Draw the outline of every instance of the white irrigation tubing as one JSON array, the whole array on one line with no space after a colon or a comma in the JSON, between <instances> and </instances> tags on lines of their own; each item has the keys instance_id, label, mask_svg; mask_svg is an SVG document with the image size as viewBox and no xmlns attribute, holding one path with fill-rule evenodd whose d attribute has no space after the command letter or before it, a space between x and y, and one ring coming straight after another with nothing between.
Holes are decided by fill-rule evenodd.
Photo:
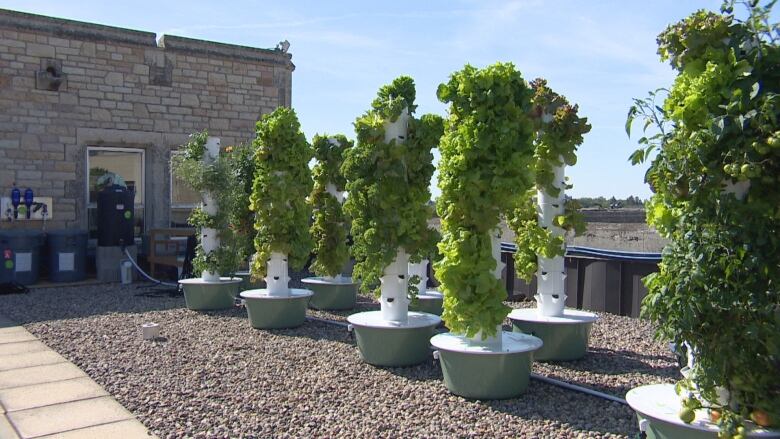
<instances>
[{"instance_id":1,"label":"white irrigation tubing","mask_svg":"<svg viewBox=\"0 0 780 439\"><path fill-rule=\"evenodd\" d=\"M543 376L535 373L531 373L530 377L548 384L554 385L563 388L580 392L601 398L622 404L628 405L626 400L612 395L597 391L593 389L586 387L576 385L562 381Z\"/></svg>"},{"instance_id":2,"label":"white irrigation tubing","mask_svg":"<svg viewBox=\"0 0 780 439\"><path fill-rule=\"evenodd\" d=\"M167 286L173 287L177 287L180 285L161 281L153 278L141 269L131 255L125 246L124 252L127 257L135 268L146 278L151 281L157 284Z\"/></svg>"},{"instance_id":3,"label":"white irrigation tubing","mask_svg":"<svg viewBox=\"0 0 780 439\"><path fill-rule=\"evenodd\" d=\"M566 389L576 391L625 405L629 405L626 400L606 393L600 392L591 388L581 386L569 383L540 375L535 373L531 373L530 378ZM308 320L346 327L351 326L347 323L322 318L307 316Z\"/></svg>"}]
</instances>

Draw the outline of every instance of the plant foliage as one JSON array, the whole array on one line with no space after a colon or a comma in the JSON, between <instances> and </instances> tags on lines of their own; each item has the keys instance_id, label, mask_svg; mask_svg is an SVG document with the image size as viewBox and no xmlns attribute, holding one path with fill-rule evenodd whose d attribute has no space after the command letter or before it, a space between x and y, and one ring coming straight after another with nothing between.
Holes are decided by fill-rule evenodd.
<instances>
[{"instance_id":1,"label":"plant foliage","mask_svg":"<svg viewBox=\"0 0 780 439\"><path fill-rule=\"evenodd\" d=\"M354 122L358 143L346 152L342 171L347 180L349 195L344 204L344 210L352 218L351 231L354 241L352 252L357 262L352 275L362 280L362 289L378 291L379 280L384 270L395 258L399 248L404 248L416 261L431 253L436 239L435 231L429 228L427 222L433 213L427 203L430 199L429 183L434 171L432 149L437 146L443 127L441 116L425 115L418 119L410 117L407 140L401 143L384 141L385 124L396 120L406 107L412 116L414 110L415 88L413 78L402 76L380 89L369 110Z\"/></svg>"},{"instance_id":2,"label":"plant foliage","mask_svg":"<svg viewBox=\"0 0 780 439\"><path fill-rule=\"evenodd\" d=\"M451 75L449 81L440 85L437 92L439 100L449 104L449 115L440 147L439 185L441 194L436 203L442 226L442 240L438 246L443 258L434 265L445 298L443 317L451 331L472 336L481 331L484 336L493 335L510 310L503 302L506 292L500 280L493 275L496 264L491 252L491 234L495 233L501 216L509 213L519 195L524 196L533 185L534 124L530 116L532 91L512 63L499 63L479 70L469 65Z\"/></svg>"},{"instance_id":3,"label":"plant foliage","mask_svg":"<svg viewBox=\"0 0 780 439\"><path fill-rule=\"evenodd\" d=\"M256 125L256 137L253 143L255 150L254 156L255 174L250 202L250 209L255 212L255 228L257 232L254 241L256 253L251 266L252 278L264 278L267 270L267 262L273 252L287 254L289 266L294 270L301 269L309 257L312 246L312 241L309 231L311 209L305 200L312 190L311 172L308 165L313 156L312 149L301 130L295 111L289 108L281 107L269 114L263 115Z\"/></svg>"},{"instance_id":4,"label":"plant foliage","mask_svg":"<svg viewBox=\"0 0 780 439\"><path fill-rule=\"evenodd\" d=\"M314 221L310 228L310 232L315 242L314 247L315 258L311 266L313 272L321 276L335 276L340 274L349 258L347 243L347 232L348 224L340 202L331 194L327 190L329 184L333 185L337 191L344 191L346 187L346 180L340 170L346 151L354 145L343 135L330 136L315 136L312 143L315 158L317 162L313 169L314 185L309 199L313 209Z\"/></svg>"},{"instance_id":5,"label":"plant foliage","mask_svg":"<svg viewBox=\"0 0 780 439\"><path fill-rule=\"evenodd\" d=\"M744 2L750 15L743 21L733 15L734 1L725 2L720 14L701 10L665 30L658 38L660 56L679 72L661 107L657 102L664 90L653 92L648 99L637 100L629 112L627 131L636 118L644 119L645 133L650 126L657 129L639 139L642 147L630 157L634 164L649 160L652 152L656 154L645 177L655 192L647 207L648 222L671 241L664 251L660 271L645 278L649 292L643 303L643 314L658 324L658 335L679 343L688 342L696 352L697 361L694 372L677 386L680 390L698 388L703 398L690 397L685 400L690 408L713 403L718 385L729 390L729 404L717 408L724 413L719 422L723 437L738 434L742 419L757 413L775 421L780 419L780 288L780 77L780 53L778 24L767 21L773 1L762 7L756 1ZM735 195L738 185L749 189L744 197Z\"/></svg>"},{"instance_id":6,"label":"plant foliage","mask_svg":"<svg viewBox=\"0 0 780 439\"><path fill-rule=\"evenodd\" d=\"M529 282L537 269L538 256L549 258L565 255L565 235L556 236L552 230L543 228L539 225L536 204L533 199L535 189L543 191L552 196L559 196L561 189L571 189L571 185L560 189L553 184L555 168L562 165L572 166L577 163L576 150L583 141L583 135L590 131L591 126L587 123L587 119L578 116L578 105L572 105L562 96L551 90L544 79L539 78L530 83L534 93L532 100L533 107L531 115L536 133L534 144L533 168L535 180L535 188L530 190L526 197L521 197L507 221L508 226L513 230L518 250L514 253L515 267L518 275ZM584 231L585 225L578 211L578 203L570 201L565 203L565 212L554 219L555 226L579 235Z\"/></svg>"},{"instance_id":7,"label":"plant foliage","mask_svg":"<svg viewBox=\"0 0 780 439\"><path fill-rule=\"evenodd\" d=\"M217 215L209 215L200 208L193 209L188 221L196 229L199 237L203 228L216 228L221 245L215 250L206 255L199 241L196 250L196 256L193 262L194 274L199 275L205 270L226 275L232 275L252 251L245 244L250 233L240 227L242 221L241 214L247 194L246 189L247 177L237 171L235 158L231 152L234 147L227 147L213 160L203 161L208 134L204 131L190 135L190 141L182 147L182 153L174 156L172 160L172 170L179 179L196 191L210 193L212 199L216 200L218 208Z\"/></svg>"}]
</instances>

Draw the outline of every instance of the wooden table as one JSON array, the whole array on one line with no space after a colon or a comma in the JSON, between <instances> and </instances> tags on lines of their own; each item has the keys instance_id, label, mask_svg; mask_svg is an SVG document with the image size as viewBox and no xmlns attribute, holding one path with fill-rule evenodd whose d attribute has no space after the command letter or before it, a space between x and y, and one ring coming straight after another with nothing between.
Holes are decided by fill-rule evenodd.
<instances>
[{"instance_id":1,"label":"wooden table","mask_svg":"<svg viewBox=\"0 0 780 439\"><path fill-rule=\"evenodd\" d=\"M180 239L195 234L195 229L191 228L160 228L149 230L149 252L147 257L150 267L150 273L153 278L155 277L156 265L173 266L180 268L183 266L183 260L178 256L186 251L186 239Z\"/></svg>"}]
</instances>

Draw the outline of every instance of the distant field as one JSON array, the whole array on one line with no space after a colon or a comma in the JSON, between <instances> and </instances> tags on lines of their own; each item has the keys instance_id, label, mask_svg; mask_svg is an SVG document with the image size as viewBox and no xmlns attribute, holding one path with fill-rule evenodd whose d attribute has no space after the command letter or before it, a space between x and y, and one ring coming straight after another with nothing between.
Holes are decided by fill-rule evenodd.
<instances>
[{"instance_id":1,"label":"distant field","mask_svg":"<svg viewBox=\"0 0 780 439\"><path fill-rule=\"evenodd\" d=\"M660 252L667 242L643 221L644 211L640 209L618 209L606 210L587 210L583 212L587 223L587 231L579 237L569 237L566 242L570 245L574 245L605 249L644 252ZM513 242L514 234L502 223L502 240L506 242ZM439 218L435 218L430 221L434 227L439 228Z\"/></svg>"}]
</instances>

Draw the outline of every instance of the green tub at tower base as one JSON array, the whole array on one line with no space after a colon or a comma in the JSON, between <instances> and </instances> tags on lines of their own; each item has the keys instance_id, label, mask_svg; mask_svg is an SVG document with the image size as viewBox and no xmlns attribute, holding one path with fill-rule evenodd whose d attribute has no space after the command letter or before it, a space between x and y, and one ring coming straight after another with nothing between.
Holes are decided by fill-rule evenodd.
<instances>
[{"instance_id":1,"label":"green tub at tower base","mask_svg":"<svg viewBox=\"0 0 780 439\"><path fill-rule=\"evenodd\" d=\"M525 392L528 386L533 358L533 354L529 352L493 355L476 355L467 353L440 351L440 361L446 387L452 393L470 399L492 400L514 398Z\"/></svg>"},{"instance_id":2,"label":"green tub at tower base","mask_svg":"<svg viewBox=\"0 0 780 439\"><path fill-rule=\"evenodd\" d=\"M441 316L443 309L443 295L436 291L429 290L428 292L418 295L417 299L410 304L410 310L412 310Z\"/></svg>"},{"instance_id":3,"label":"green tub at tower base","mask_svg":"<svg viewBox=\"0 0 780 439\"><path fill-rule=\"evenodd\" d=\"M528 386L535 353L542 345L542 341L533 336L502 331L500 345L493 343L485 345L460 335L449 333L439 334L432 338L431 343L437 350L446 388L452 393L469 399L488 400L498 400L518 397L525 392Z\"/></svg>"},{"instance_id":4,"label":"green tub at tower base","mask_svg":"<svg viewBox=\"0 0 780 439\"><path fill-rule=\"evenodd\" d=\"M235 297L238 295L242 279L225 277L217 282L204 281L198 278L182 280L178 282L183 286L185 302L188 309L198 311L228 309L235 305Z\"/></svg>"},{"instance_id":5,"label":"green tub at tower base","mask_svg":"<svg viewBox=\"0 0 780 439\"><path fill-rule=\"evenodd\" d=\"M592 323L584 324L555 325L533 322L521 322L512 320L513 331L533 335L542 339L544 343L543 347L533 354L536 361L565 361L576 360L584 357L587 349Z\"/></svg>"},{"instance_id":6,"label":"green tub at tower base","mask_svg":"<svg viewBox=\"0 0 780 439\"><path fill-rule=\"evenodd\" d=\"M647 422L645 431L647 439L677 439L681 438L690 439L715 439L719 436L713 431L705 431L693 429L687 426L683 426L665 422L661 420L646 418L639 414L636 415L641 424L643 420Z\"/></svg>"},{"instance_id":7,"label":"green tub at tower base","mask_svg":"<svg viewBox=\"0 0 780 439\"><path fill-rule=\"evenodd\" d=\"M535 309L514 309L508 316L512 323L513 331L532 335L541 339L544 343L541 349L534 353L534 360L539 361L568 361L580 359L586 354L592 325L599 318L596 314L581 310L565 309L561 316L551 317L538 316Z\"/></svg>"},{"instance_id":8,"label":"green tub at tower base","mask_svg":"<svg viewBox=\"0 0 780 439\"><path fill-rule=\"evenodd\" d=\"M647 439L714 439L718 438L720 426L711 421L709 411L705 408L701 408L694 411L694 417L690 423L684 423L678 415L682 407L682 397L677 394L673 384L651 384L636 387L628 391L626 395L626 401L632 409L636 412L640 430L644 431ZM744 437L749 438L780 438L780 430L773 430L759 427L747 420L744 426L746 431Z\"/></svg>"},{"instance_id":9,"label":"green tub at tower base","mask_svg":"<svg viewBox=\"0 0 780 439\"><path fill-rule=\"evenodd\" d=\"M266 289L256 289L242 292L239 296L244 300L250 324L254 329L271 329L292 328L300 326L305 322L308 303L314 293L304 289L290 289L290 295L286 297L279 297L269 296Z\"/></svg>"},{"instance_id":10,"label":"green tub at tower base","mask_svg":"<svg viewBox=\"0 0 780 439\"><path fill-rule=\"evenodd\" d=\"M356 304L358 289L358 284L351 281L350 277L342 280L330 280L319 277L302 278L302 283L314 293L309 304L312 309L327 310L346 310L354 308Z\"/></svg>"},{"instance_id":11,"label":"green tub at tower base","mask_svg":"<svg viewBox=\"0 0 780 439\"><path fill-rule=\"evenodd\" d=\"M380 310L351 315L348 319L352 327L361 358L367 363L377 366L388 367L400 367L416 365L432 359L432 353L429 340L434 334L435 328L441 321L439 317L431 314L415 312L409 312L409 323L405 325L393 326L379 323ZM361 320L362 316L372 318L378 323L374 324L366 319Z\"/></svg>"},{"instance_id":12,"label":"green tub at tower base","mask_svg":"<svg viewBox=\"0 0 780 439\"><path fill-rule=\"evenodd\" d=\"M261 289L266 288L266 282L262 279L257 279L254 283L251 279L251 275L249 271L240 271L235 273L235 277L242 278L241 291L253 289Z\"/></svg>"}]
</instances>

